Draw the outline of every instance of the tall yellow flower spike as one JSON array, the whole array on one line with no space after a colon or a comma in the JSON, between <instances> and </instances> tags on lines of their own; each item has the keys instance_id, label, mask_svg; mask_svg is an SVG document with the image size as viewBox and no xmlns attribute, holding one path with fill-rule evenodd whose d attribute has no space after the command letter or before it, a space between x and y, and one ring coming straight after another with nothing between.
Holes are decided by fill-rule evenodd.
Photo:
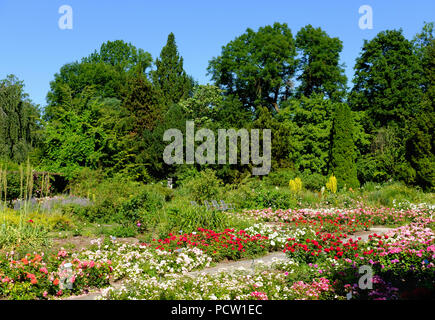
<instances>
[{"instance_id":1,"label":"tall yellow flower spike","mask_svg":"<svg viewBox=\"0 0 435 320\"><path fill-rule=\"evenodd\" d=\"M335 176L333 175L331 175L327 183L326 184L326 188L331 192L335 194L337 191L337 180Z\"/></svg>"}]
</instances>

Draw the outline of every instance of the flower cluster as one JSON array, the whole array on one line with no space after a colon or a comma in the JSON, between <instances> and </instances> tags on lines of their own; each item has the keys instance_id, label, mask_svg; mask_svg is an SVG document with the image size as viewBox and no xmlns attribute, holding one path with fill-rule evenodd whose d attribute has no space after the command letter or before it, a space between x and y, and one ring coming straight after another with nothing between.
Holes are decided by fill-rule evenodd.
<instances>
[{"instance_id":1,"label":"flower cluster","mask_svg":"<svg viewBox=\"0 0 435 320\"><path fill-rule=\"evenodd\" d=\"M333 292L333 287L328 279L322 277L317 280L313 280L310 284L305 283L302 281L298 281L294 283L291 287L292 292L295 296L295 299L304 300L319 300L324 293L328 293Z\"/></svg>"}]
</instances>

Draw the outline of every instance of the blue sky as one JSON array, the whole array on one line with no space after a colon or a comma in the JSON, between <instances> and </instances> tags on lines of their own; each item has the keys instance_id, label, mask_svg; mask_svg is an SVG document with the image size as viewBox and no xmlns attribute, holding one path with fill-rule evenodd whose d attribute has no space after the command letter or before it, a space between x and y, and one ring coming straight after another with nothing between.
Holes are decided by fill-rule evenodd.
<instances>
[{"instance_id":1,"label":"blue sky","mask_svg":"<svg viewBox=\"0 0 435 320\"><path fill-rule=\"evenodd\" d=\"M78 60L94 51L105 41L121 39L149 52L156 58L165 44L169 33L174 32L180 52L184 59L186 71L202 84L210 82L206 74L206 69L211 58L220 54L221 47L243 33L248 27L253 29L276 22L287 23L295 35L300 28L308 24L324 29L330 36L339 37L343 42L342 62L346 63L346 73L350 81L353 75L354 60L359 54L364 39L372 39L378 32L388 29L403 29L406 37L410 39L421 30L424 21L435 21L435 0L293 0L221 0L217 1L197 0L163 0L159 1L139 0L61 0L0 0L0 80L13 73L25 82L25 89L35 103L45 106L49 84L62 65ZM360 15L357 10L363 5L370 5L373 9L373 30L361 30L358 25ZM61 16L58 12L61 5L70 5L73 10L73 30L61 30L58 26L58 21Z\"/></svg>"}]
</instances>

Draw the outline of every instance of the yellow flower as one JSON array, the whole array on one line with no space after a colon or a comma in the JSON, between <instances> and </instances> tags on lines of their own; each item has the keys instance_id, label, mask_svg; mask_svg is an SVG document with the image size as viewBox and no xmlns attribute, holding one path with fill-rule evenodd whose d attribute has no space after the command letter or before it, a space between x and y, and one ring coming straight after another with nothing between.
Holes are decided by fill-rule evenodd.
<instances>
[{"instance_id":1,"label":"yellow flower","mask_svg":"<svg viewBox=\"0 0 435 320\"><path fill-rule=\"evenodd\" d=\"M301 191L302 189L302 182L300 178L298 177L293 180L290 180L289 185L290 189L292 193L297 193Z\"/></svg>"},{"instance_id":2,"label":"yellow flower","mask_svg":"<svg viewBox=\"0 0 435 320\"><path fill-rule=\"evenodd\" d=\"M326 188L331 192L335 194L337 190L337 180L335 176L333 175L331 175L327 183L326 184Z\"/></svg>"}]
</instances>

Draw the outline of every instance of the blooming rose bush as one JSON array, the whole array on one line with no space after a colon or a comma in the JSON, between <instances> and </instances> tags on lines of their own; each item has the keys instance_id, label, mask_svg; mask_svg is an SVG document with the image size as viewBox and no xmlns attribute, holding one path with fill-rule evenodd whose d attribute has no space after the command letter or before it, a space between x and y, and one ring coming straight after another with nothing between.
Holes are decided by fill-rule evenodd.
<instances>
[{"instance_id":1,"label":"blooming rose bush","mask_svg":"<svg viewBox=\"0 0 435 320\"><path fill-rule=\"evenodd\" d=\"M58 297L67 296L73 294L79 294L92 287L103 287L109 285L110 275L112 269L110 261L104 261L96 262L92 260L80 260L76 258L72 258L66 251L60 250L57 255L45 256L43 253L39 254L28 254L24 257L20 259L16 258L14 253L9 253L3 258L0 257L0 297L6 297L9 299L25 300L32 299L47 299L51 297ZM70 271L66 274L61 271L67 266Z\"/></svg>"},{"instance_id":2,"label":"blooming rose bush","mask_svg":"<svg viewBox=\"0 0 435 320\"><path fill-rule=\"evenodd\" d=\"M366 242L354 241L345 235L339 236L328 234L316 233L316 237L302 242L290 238L285 250L291 258L301 264L319 264L322 275L330 279L337 293L342 296L351 291L353 298L370 299L393 299L405 297L399 293L420 289L426 290L430 294L435 293L435 235L432 229L426 227L431 221L427 220L423 223L414 223L394 229L384 235L372 234ZM361 276L358 269L362 266L371 266L374 275L373 282L374 290L365 291L360 289L358 285L358 280ZM413 294L407 293L408 298Z\"/></svg>"},{"instance_id":3,"label":"blooming rose bush","mask_svg":"<svg viewBox=\"0 0 435 320\"><path fill-rule=\"evenodd\" d=\"M263 255L267 253L269 249L269 242L267 237L260 234L248 234L245 230L226 229L221 232L202 228L198 228L197 232L186 234L175 235L171 233L164 239L153 239L151 246L162 251L174 251L184 248L198 248L211 257L215 261L219 261L224 259L237 260L242 258Z\"/></svg>"}]
</instances>

